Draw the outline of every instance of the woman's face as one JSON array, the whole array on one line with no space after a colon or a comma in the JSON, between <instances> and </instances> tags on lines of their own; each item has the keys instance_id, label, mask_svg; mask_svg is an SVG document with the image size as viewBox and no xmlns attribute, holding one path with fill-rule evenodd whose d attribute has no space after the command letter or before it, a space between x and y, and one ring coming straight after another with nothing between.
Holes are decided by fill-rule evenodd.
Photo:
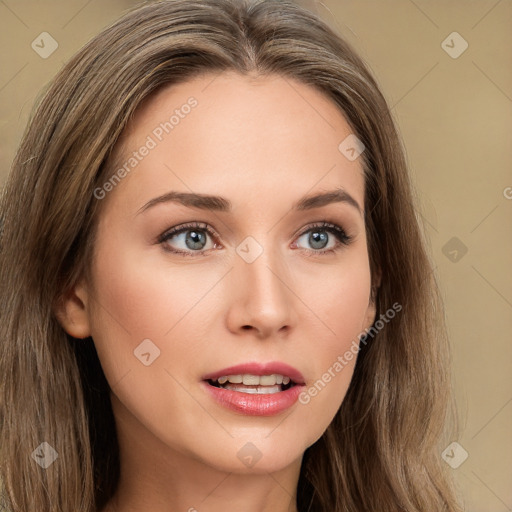
<instances>
[{"instance_id":1,"label":"woman's face","mask_svg":"<svg viewBox=\"0 0 512 512\"><path fill-rule=\"evenodd\" d=\"M102 207L94 250L91 281L75 289L84 309L67 329L72 334L91 334L112 393L112 402L118 428L141 449L154 450L154 455L175 453L229 472L274 471L300 461L304 451L323 434L343 401L356 361L342 356L348 351L357 352L358 335L372 323L375 311L370 301L370 274L363 212L364 186L361 158L341 144L352 131L337 107L316 90L287 78L272 76L256 78L224 73L204 76L161 90L142 105L115 150L115 177L94 192ZM334 194L316 199L307 199L325 193Z\"/></svg>"}]
</instances>

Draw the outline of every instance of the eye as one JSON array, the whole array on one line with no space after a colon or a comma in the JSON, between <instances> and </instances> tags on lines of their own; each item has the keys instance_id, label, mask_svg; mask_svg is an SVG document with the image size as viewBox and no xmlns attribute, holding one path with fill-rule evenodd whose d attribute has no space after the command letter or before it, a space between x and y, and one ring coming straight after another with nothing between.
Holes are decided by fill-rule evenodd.
<instances>
[{"instance_id":1,"label":"eye","mask_svg":"<svg viewBox=\"0 0 512 512\"><path fill-rule=\"evenodd\" d=\"M348 245L352 241L352 237L346 234L345 230L338 225L327 222L323 222L310 227L299 236L298 241L303 238L313 247L313 250L309 249L305 249L308 253L316 254L333 253ZM333 235L333 243L330 247L326 248L329 243L329 234ZM296 247L297 243L294 244Z\"/></svg>"},{"instance_id":2,"label":"eye","mask_svg":"<svg viewBox=\"0 0 512 512\"><path fill-rule=\"evenodd\" d=\"M197 222L193 222L172 228L159 237L158 242L162 244L167 251L180 254L184 256L194 256L194 253L203 254L210 249L218 247L215 243L209 248L205 248L209 237L216 237L216 233L206 224ZM171 241L181 247L176 248L170 244Z\"/></svg>"},{"instance_id":3,"label":"eye","mask_svg":"<svg viewBox=\"0 0 512 512\"><path fill-rule=\"evenodd\" d=\"M163 245L164 250L184 256L206 255L210 249L211 250L221 246L215 242L211 242L210 247L206 247L208 243L208 237L218 239L218 235L205 223L192 222L187 224L174 227L167 231L159 237L158 242ZM349 245L352 239L340 226L327 222L322 222L315 225L311 226L305 231L303 231L292 247L297 248L297 242L304 238L314 249L303 249L313 255L336 252L345 246ZM328 233L333 238L331 246L326 248L330 242Z\"/></svg>"}]
</instances>

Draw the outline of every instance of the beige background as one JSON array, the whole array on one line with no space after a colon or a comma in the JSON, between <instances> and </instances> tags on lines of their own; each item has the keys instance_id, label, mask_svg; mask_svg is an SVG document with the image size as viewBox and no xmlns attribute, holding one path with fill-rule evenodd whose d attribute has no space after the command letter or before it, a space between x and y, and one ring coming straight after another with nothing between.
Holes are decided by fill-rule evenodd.
<instances>
[{"instance_id":1,"label":"beige background","mask_svg":"<svg viewBox=\"0 0 512 512\"><path fill-rule=\"evenodd\" d=\"M508 0L414 0L327 0L320 2L305 0L301 3L315 11L354 45L375 73L402 132L413 177L421 202L421 211L445 299L450 335L453 345L455 387L463 430L457 440L470 456L454 471L469 512L503 512L512 510L512 343L512 169L512 2ZM0 183L3 183L32 107L41 90L64 62L85 42L137 0L0 0ZM44 60L30 46L42 31L49 32L60 46L51 56ZM458 32L469 46L458 58L451 58L441 44L452 32ZM463 48L463 39L450 37L446 43L453 53Z\"/></svg>"}]
</instances>

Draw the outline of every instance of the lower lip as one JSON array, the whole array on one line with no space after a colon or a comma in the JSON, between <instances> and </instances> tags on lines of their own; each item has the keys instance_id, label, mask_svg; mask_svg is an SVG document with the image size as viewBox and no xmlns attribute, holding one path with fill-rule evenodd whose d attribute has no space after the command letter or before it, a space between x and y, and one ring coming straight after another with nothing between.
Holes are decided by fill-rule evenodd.
<instances>
[{"instance_id":1,"label":"lower lip","mask_svg":"<svg viewBox=\"0 0 512 512\"><path fill-rule=\"evenodd\" d=\"M229 409L246 415L261 416L269 416L279 414L292 406L297 400L305 385L295 385L284 391L270 394L250 394L216 387L211 385L207 382L203 380L203 384L214 399L221 405Z\"/></svg>"}]
</instances>

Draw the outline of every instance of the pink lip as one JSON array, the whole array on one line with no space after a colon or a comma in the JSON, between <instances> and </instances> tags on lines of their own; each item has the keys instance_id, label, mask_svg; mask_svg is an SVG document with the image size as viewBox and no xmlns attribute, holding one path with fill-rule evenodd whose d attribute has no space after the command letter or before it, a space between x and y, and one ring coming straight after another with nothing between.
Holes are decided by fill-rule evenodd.
<instances>
[{"instance_id":1,"label":"pink lip","mask_svg":"<svg viewBox=\"0 0 512 512\"><path fill-rule=\"evenodd\" d=\"M284 363L279 362L261 363L253 362L230 367L205 375L202 384L207 393L222 406L239 413L256 416L269 416L278 414L289 408L294 404L305 387L304 378L298 370ZM286 390L271 394L250 394L212 386L207 382L223 376L240 374L263 375L279 374L288 377L296 384Z\"/></svg>"},{"instance_id":2,"label":"pink lip","mask_svg":"<svg viewBox=\"0 0 512 512\"><path fill-rule=\"evenodd\" d=\"M299 371L286 363L278 362L260 363L252 362L250 363L245 363L233 366L217 371L208 374L203 377L203 380L212 380L223 376L243 374L248 374L261 376L262 375L281 374L279 375L288 376L295 384L304 384L304 378Z\"/></svg>"},{"instance_id":3,"label":"pink lip","mask_svg":"<svg viewBox=\"0 0 512 512\"><path fill-rule=\"evenodd\" d=\"M245 415L258 416L269 416L279 414L292 406L297 401L300 394L305 388L305 385L295 385L284 391L272 394L249 394L211 386L208 382L204 381L201 383L208 394L222 406L234 411Z\"/></svg>"}]
</instances>

